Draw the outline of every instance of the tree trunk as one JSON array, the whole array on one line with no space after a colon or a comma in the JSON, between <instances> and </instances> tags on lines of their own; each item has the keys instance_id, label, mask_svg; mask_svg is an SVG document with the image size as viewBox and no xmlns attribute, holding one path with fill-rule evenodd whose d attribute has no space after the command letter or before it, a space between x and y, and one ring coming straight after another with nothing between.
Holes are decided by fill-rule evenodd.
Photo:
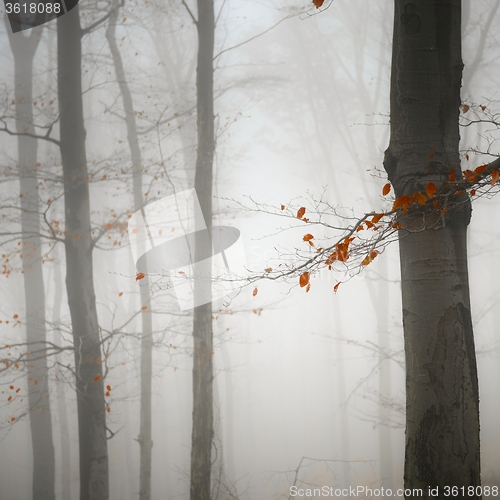
<instances>
[{"instance_id":1,"label":"tree trunk","mask_svg":"<svg viewBox=\"0 0 500 500\"><path fill-rule=\"evenodd\" d=\"M443 215L444 197L438 194L453 170L457 179L462 178L460 166L458 118L462 69L461 48L461 0L437 0L411 3L395 0L395 11L391 89L391 140L385 155L384 165L397 197L423 191L430 181L438 187L437 209L428 203L420 209L409 208L406 214L400 214L400 250L403 314L407 375L405 488L423 488L424 498L428 498L427 486L439 487L440 498L444 493L444 486L476 486L480 483L478 385L470 307L467 262L466 232L470 217L470 202L466 194L455 196L457 202Z\"/></svg>"},{"instance_id":2,"label":"tree trunk","mask_svg":"<svg viewBox=\"0 0 500 500\"><path fill-rule=\"evenodd\" d=\"M38 182L36 168L38 143L35 138L19 135L18 140L18 157L20 182L23 272L25 296L27 349L34 353L34 357L28 356L27 370L28 384L28 397L31 437L33 452L33 500L53 500L55 496L55 456L53 443L48 384L48 368L45 354L46 330L44 282L43 277L41 248ZM34 133L33 118L33 59L40 40L42 28L35 28L28 37L12 34L9 25L7 30L15 64L15 89L16 129L18 133Z\"/></svg>"},{"instance_id":3,"label":"tree trunk","mask_svg":"<svg viewBox=\"0 0 500 500\"><path fill-rule=\"evenodd\" d=\"M68 401L66 397L65 384L64 379L59 378L56 383L57 405L57 410L60 428L61 476L61 490L62 500L71 500L71 461L70 436L67 405ZM54 343L61 346L63 342L60 326L60 315L63 298L63 285L61 269L59 263L59 258L58 246L56 246L53 253L55 259L54 272L54 300L52 320L54 327ZM61 361L61 356L57 355L56 360L59 364Z\"/></svg>"},{"instance_id":4,"label":"tree trunk","mask_svg":"<svg viewBox=\"0 0 500 500\"><path fill-rule=\"evenodd\" d=\"M140 411L140 430L138 440L140 447L140 487L139 496L140 500L151 500L152 439L151 395L152 389L152 359L153 341L152 332L151 297L149 281L147 275L140 283L141 315L142 325L141 358L141 369L140 380L141 388ZM120 52L115 37L118 8L117 2L114 3L115 10L111 16L106 34L112 55L117 79L122 97L125 114L128 141L131 154L133 173L134 210L138 212L144 205L142 190L142 160L138 137L132 97L127 81Z\"/></svg>"},{"instance_id":5,"label":"tree trunk","mask_svg":"<svg viewBox=\"0 0 500 500\"><path fill-rule=\"evenodd\" d=\"M378 383L379 397L378 411L379 427L378 431L379 435L379 468L380 472L381 486L386 489L392 489L393 485L392 435L390 418L391 412L389 401L391 401L391 359L386 357L390 349L389 324L390 287L389 287L387 267L387 259L381 259L379 265L380 273L386 278L379 280L377 292L380 307L374 307L377 318L377 327L378 347L380 351L380 359Z\"/></svg>"},{"instance_id":6,"label":"tree trunk","mask_svg":"<svg viewBox=\"0 0 500 500\"><path fill-rule=\"evenodd\" d=\"M211 480L211 455L213 432L213 350L212 305L211 302L194 308L193 335L194 344L193 363L193 416L191 462L190 500L210 500ZM198 144L195 175L195 188L209 235L212 228L212 201L213 161L215 144L214 137L213 72L214 30L215 29L213 0L197 0L198 12L197 29L198 33L197 88L197 116ZM201 246L200 238L195 239L195 263L200 260L200 256L206 254ZM195 299L199 288L206 285L198 278L195 282ZM208 270L201 270L195 266L195 274L204 273Z\"/></svg>"},{"instance_id":7,"label":"tree trunk","mask_svg":"<svg viewBox=\"0 0 500 500\"><path fill-rule=\"evenodd\" d=\"M105 406L100 339L93 279L92 247L88 177L85 147L85 135L82 97L81 64L81 29L78 5L73 10L57 19L58 45L58 86L60 113L60 145L63 168L65 195L65 221L66 285L74 338L74 347L79 437L80 481L80 500L107 500L109 496Z\"/></svg>"}]
</instances>

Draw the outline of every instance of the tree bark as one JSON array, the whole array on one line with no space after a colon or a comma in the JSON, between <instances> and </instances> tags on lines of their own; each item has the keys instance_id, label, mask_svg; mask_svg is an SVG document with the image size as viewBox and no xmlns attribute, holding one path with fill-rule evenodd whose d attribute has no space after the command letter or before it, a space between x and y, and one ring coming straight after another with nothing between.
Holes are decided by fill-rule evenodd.
<instances>
[{"instance_id":1,"label":"tree bark","mask_svg":"<svg viewBox=\"0 0 500 500\"><path fill-rule=\"evenodd\" d=\"M193 363L193 416L191 462L190 500L211 500L211 456L213 433L213 349L212 304L210 302L194 308L193 335L194 344ZM215 146L214 135L213 68L214 36L215 25L213 0L197 0L198 12L197 29L198 33L197 82L197 119L198 143L195 176L195 188L207 228L210 235L212 227L212 191L214 150ZM200 238L195 239L195 263L205 252L200 243ZM198 279L195 283L195 298L199 287L207 286ZM195 265L195 274L198 275L198 271Z\"/></svg>"},{"instance_id":2,"label":"tree bark","mask_svg":"<svg viewBox=\"0 0 500 500\"><path fill-rule=\"evenodd\" d=\"M443 216L444 198L438 194L453 169L456 179L461 179L458 119L462 70L461 47L461 0L404 1L395 0L395 8L391 92L391 140L385 155L384 165L397 197L423 191L429 182L434 182L438 188L437 209L430 205L401 214L399 222L404 225L399 234L402 283L403 317L407 373L406 378L407 401L406 432L405 488L423 488L424 498L428 498L427 486L438 487L442 496L444 486L475 486L480 485L478 385L468 283L466 230L470 219L470 202L466 194L455 196L456 202Z\"/></svg>"},{"instance_id":3,"label":"tree bark","mask_svg":"<svg viewBox=\"0 0 500 500\"><path fill-rule=\"evenodd\" d=\"M27 350L35 353L33 357L28 356L27 370L28 384L28 397L31 437L33 452L33 500L53 500L55 496L55 455L53 443L48 384L49 378L47 361L45 355L46 329L45 306L45 295L42 264L42 245L40 235L40 226L38 180L36 168L38 144L36 139L28 136L19 135L17 140L20 184L22 241L22 262L25 296ZM15 64L15 95L16 127L17 133L34 133L33 116L33 60L40 40L42 28L34 28L29 36L14 35L8 25L7 30Z\"/></svg>"},{"instance_id":4,"label":"tree bark","mask_svg":"<svg viewBox=\"0 0 500 500\"><path fill-rule=\"evenodd\" d=\"M57 405L57 410L60 428L61 478L61 490L62 500L71 500L71 460L70 437L67 406L68 402L64 384L64 380L60 378L56 383ZM54 300L52 312L52 321L54 325L54 343L57 345L62 345L63 341L60 328L61 316L61 307L63 299L63 283L61 269L59 263L59 258L58 246L56 246L53 253L55 259L54 272ZM57 355L56 360L59 364L61 361L61 356Z\"/></svg>"},{"instance_id":5,"label":"tree bark","mask_svg":"<svg viewBox=\"0 0 500 500\"><path fill-rule=\"evenodd\" d=\"M137 440L140 446L140 487L139 496L140 500L151 500L152 437L151 397L152 389L152 362L153 340L152 330L151 297L149 279L146 275L140 283L141 317L142 325L141 354L141 365L140 384L141 388L140 405L140 432ZM111 16L106 34L112 55L115 71L123 102L127 132L127 136L132 159L133 179L134 211L139 211L144 205L142 190L142 160L137 131L132 95L127 82L120 51L116 42L116 22L118 14L118 4L114 2L114 11Z\"/></svg>"},{"instance_id":6,"label":"tree bark","mask_svg":"<svg viewBox=\"0 0 500 500\"><path fill-rule=\"evenodd\" d=\"M85 147L85 134L82 97L81 50L81 29L78 5L73 10L57 19L58 53L58 86L60 113L60 144L65 190L65 221L66 285L74 338L74 348L79 438L80 480L80 500L105 500L109 499L108 472L108 461L104 391L100 339L93 279L92 247L88 177Z\"/></svg>"}]
</instances>

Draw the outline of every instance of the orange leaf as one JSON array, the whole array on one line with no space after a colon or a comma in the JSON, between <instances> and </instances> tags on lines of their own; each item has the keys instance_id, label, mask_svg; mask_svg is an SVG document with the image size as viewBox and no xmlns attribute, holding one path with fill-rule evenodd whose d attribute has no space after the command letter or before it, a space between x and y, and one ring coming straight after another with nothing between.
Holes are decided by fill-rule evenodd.
<instances>
[{"instance_id":1,"label":"orange leaf","mask_svg":"<svg viewBox=\"0 0 500 500\"><path fill-rule=\"evenodd\" d=\"M141 310L145 311L145 309L146 311L148 307L146 306L148 305L143 305L145 306L142 306Z\"/></svg>"},{"instance_id":2,"label":"orange leaf","mask_svg":"<svg viewBox=\"0 0 500 500\"><path fill-rule=\"evenodd\" d=\"M470 191L470 195L473 196L477 195L476 194L476 190L474 189L473 189Z\"/></svg>"},{"instance_id":3,"label":"orange leaf","mask_svg":"<svg viewBox=\"0 0 500 500\"><path fill-rule=\"evenodd\" d=\"M108 406L106 411L109 413L111 410L110 406L109 408Z\"/></svg>"},{"instance_id":4,"label":"orange leaf","mask_svg":"<svg viewBox=\"0 0 500 500\"><path fill-rule=\"evenodd\" d=\"M325 0L313 0L313 3L317 9L318 9L323 5L324 1Z\"/></svg>"},{"instance_id":5,"label":"orange leaf","mask_svg":"<svg viewBox=\"0 0 500 500\"><path fill-rule=\"evenodd\" d=\"M306 288L306 293L310 291L311 285L310 283L309 283Z\"/></svg>"},{"instance_id":6,"label":"orange leaf","mask_svg":"<svg viewBox=\"0 0 500 500\"><path fill-rule=\"evenodd\" d=\"M410 201L410 197L406 195L402 195L395 200L392 207L392 210L394 210L403 205L403 206L406 205L406 209Z\"/></svg>"},{"instance_id":7,"label":"orange leaf","mask_svg":"<svg viewBox=\"0 0 500 500\"><path fill-rule=\"evenodd\" d=\"M385 214L381 213L382 214L377 214L372 218L371 222L375 224L378 223Z\"/></svg>"},{"instance_id":8,"label":"orange leaf","mask_svg":"<svg viewBox=\"0 0 500 500\"><path fill-rule=\"evenodd\" d=\"M111 386L109 385L106 386L107 391L111 391Z\"/></svg>"},{"instance_id":9,"label":"orange leaf","mask_svg":"<svg viewBox=\"0 0 500 500\"><path fill-rule=\"evenodd\" d=\"M123 292L119 292L118 296L119 294L119 297L123 296Z\"/></svg>"},{"instance_id":10,"label":"orange leaf","mask_svg":"<svg viewBox=\"0 0 500 500\"><path fill-rule=\"evenodd\" d=\"M484 164L482 165L477 167L474 171L476 174L480 174L486 170L489 165L488 164Z\"/></svg>"},{"instance_id":11,"label":"orange leaf","mask_svg":"<svg viewBox=\"0 0 500 500\"><path fill-rule=\"evenodd\" d=\"M451 182L455 182L456 180L455 176L455 172L452 168L450 171L449 177L449 181Z\"/></svg>"},{"instance_id":12,"label":"orange leaf","mask_svg":"<svg viewBox=\"0 0 500 500\"><path fill-rule=\"evenodd\" d=\"M284 210L285 209L285 205L282 204L281 206L281 210Z\"/></svg>"},{"instance_id":13,"label":"orange leaf","mask_svg":"<svg viewBox=\"0 0 500 500\"><path fill-rule=\"evenodd\" d=\"M333 289L335 293L337 292L339 287L341 283L342 282L338 282L334 287Z\"/></svg>"},{"instance_id":14,"label":"orange leaf","mask_svg":"<svg viewBox=\"0 0 500 500\"><path fill-rule=\"evenodd\" d=\"M94 377L93 381L94 379L94 382L98 382L101 378L100 374L98 374Z\"/></svg>"},{"instance_id":15,"label":"orange leaf","mask_svg":"<svg viewBox=\"0 0 500 500\"><path fill-rule=\"evenodd\" d=\"M305 214L306 210L306 208L305 207L301 207L298 211L297 214L297 218L302 219Z\"/></svg>"},{"instance_id":16,"label":"orange leaf","mask_svg":"<svg viewBox=\"0 0 500 500\"><path fill-rule=\"evenodd\" d=\"M376 258L375 257L379 254L379 251L377 250L372 250L370 253L370 257L372 260Z\"/></svg>"},{"instance_id":17,"label":"orange leaf","mask_svg":"<svg viewBox=\"0 0 500 500\"><path fill-rule=\"evenodd\" d=\"M429 182L426 187L426 193L429 199L430 198L434 198L437 188L435 184L433 182Z\"/></svg>"},{"instance_id":18,"label":"orange leaf","mask_svg":"<svg viewBox=\"0 0 500 500\"><path fill-rule=\"evenodd\" d=\"M252 295L255 296L257 295L258 291L258 289L256 288L254 288Z\"/></svg>"},{"instance_id":19,"label":"orange leaf","mask_svg":"<svg viewBox=\"0 0 500 500\"><path fill-rule=\"evenodd\" d=\"M305 272L300 276L299 281L300 287L304 287L309 284L310 277L310 273L309 272Z\"/></svg>"},{"instance_id":20,"label":"orange leaf","mask_svg":"<svg viewBox=\"0 0 500 500\"><path fill-rule=\"evenodd\" d=\"M469 176L470 177L474 176L474 173L470 170L467 169L463 171L463 174L466 179L469 180Z\"/></svg>"},{"instance_id":21,"label":"orange leaf","mask_svg":"<svg viewBox=\"0 0 500 500\"><path fill-rule=\"evenodd\" d=\"M421 193L416 193L415 197L419 205L423 205L426 203L427 199L425 195Z\"/></svg>"},{"instance_id":22,"label":"orange leaf","mask_svg":"<svg viewBox=\"0 0 500 500\"><path fill-rule=\"evenodd\" d=\"M500 174L498 170L493 170L491 174L491 184L492 186L496 184L496 183L499 179L499 176Z\"/></svg>"},{"instance_id":23,"label":"orange leaf","mask_svg":"<svg viewBox=\"0 0 500 500\"><path fill-rule=\"evenodd\" d=\"M142 280L145 276L145 274L141 272L136 274L136 281Z\"/></svg>"},{"instance_id":24,"label":"orange leaf","mask_svg":"<svg viewBox=\"0 0 500 500\"><path fill-rule=\"evenodd\" d=\"M361 264L362 266L366 266L371 263L372 259L371 260L370 256L366 256L363 260Z\"/></svg>"},{"instance_id":25,"label":"orange leaf","mask_svg":"<svg viewBox=\"0 0 500 500\"><path fill-rule=\"evenodd\" d=\"M272 272L272 268L270 267L269 267L265 269L265 272L268 273Z\"/></svg>"},{"instance_id":26,"label":"orange leaf","mask_svg":"<svg viewBox=\"0 0 500 500\"><path fill-rule=\"evenodd\" d=\"M468 162L469 160L469 155L467 154L466 153L465 157Z\"/></svg>"},{"instance_id":27,"label":"orange leaf","mask_svg":"<svg viewBox=\"0 0 500 500\"><path fill-rule=\"evenodd\" d=\"M397 198L396 198L393 204L392 209L393 210L397 209L403 202L403 199L406 198L406 195L403 195Z\"/></svg>"},{"instance_id":28,"label":"orange leaf","mask_svg":"<svg viewBox=\"0 0 500 500\"><path fill-rule=\"evenodd\" d=\"M309 234L304 235L303 240L305 242L307 242L313 239L314 237L313 235L308 233Z\"/></svg>"},{"instance_id":29,"label":"orange leaf","mask_svg":"<svg viewBox=\"0 0 500 500\"><path fill-rule=\"evenodd\" d=\"M382 192L383 196L385 196L389 193L391 189L391 185L390 183L386 183L383 187Z\"/></svg>"}]
</instances>

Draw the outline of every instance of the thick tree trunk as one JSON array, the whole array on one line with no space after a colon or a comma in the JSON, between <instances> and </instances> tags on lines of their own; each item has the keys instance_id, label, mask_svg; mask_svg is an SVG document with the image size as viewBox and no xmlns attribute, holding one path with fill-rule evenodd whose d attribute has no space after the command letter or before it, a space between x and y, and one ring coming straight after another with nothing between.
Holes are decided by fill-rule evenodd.
<instances>
[{"instance_id":1,"label":"thick tree trunk","mask_svg":"<svg viewBox=\"0 0 500 500\"><path fill-rule=\"evenodd\" d=\"M55 456L53 443L48 384L48 369L44 346L46 339L45 296L41 249L38 183L36 168L37 156L37 140L31 137L19 135L18 140L18 154L20 182L23 272L26 310L26 334L28 350L34 353L27 365L29 414L33 455L33 500L53 500L55 496ZM33 118L33 59L41 37L41 28L35 28L28 37L13 34L7 26L11 48L14 56L15 74L16 129L18 133L34 133Z\"/></svg>"},{"instance_id":2,"label":"thick tree trunk","mask_svg":"<svg viewBox=\"0 0 500 500\"><path fill-rule=\"evenodd\" d=\"M78 6L57 20L58 42L58 86L60 113L60 143L65 189L65 217L66 283L74 340L80 463L80 500L105 500L109 499L108 484L108 459L106 433L106 408L104 398L100 339L93 279L92 248L88 177L85 147L85 135L82 96L81 65L81 30Z\"/></svg>"},{"instance_id":3,"label":"thick tree trunk","mask_svg":"<svg viewBox=\"0 0 500 500\"><path fill-rule=\"evenodd\" d=\"M190 500L210 500L211 478L211 455L213 432L213 351L212 306L210 302L194 308L193 335L194 344L193 363L193 413L190 496ZM198 36L197 85L197 114L198 144L195 177L195 188L207 228L211 234L212 224L212 192L214 147L213 66L214 34L214 7L213 0L198 0L198 20L197 24ZM200 248L200 240L196 237L195 246L195 262L200 261L199 255L204 255L204 249ZM200 280L195 280L195 299L198 293L198 287L207 286ZM195 273L207 271L195 267Z\"/></svg>"},{"instance_id":4,"label":"thick tree trunk","mask_svg":"<svg viewBox=\"0 0 500 500\"><path fill-rule=\"evenodd\" d=\"M438 188L438 208L430 205L401 214L400 247L403 313L407 373L406 380L407 398L405 488L423 488L426 499L428 486L439 487L441 497L445 486L475 486L480 484L478 385L470 307L467 263L466 232L470 217L470 202L465 194L453 197L459 202L442 215L445 199L439 196L439 190L448 179L451 169L460 180L459 140L458 119L462 70L461 47L461 0L416 1L412 3L396 0L391 85L391 138L384 164L397 196L422 191L431 180Z\"/></svg>"},{"instance_id":5,"label":"thick tree trunk","mask_svg":"<svg viewBox=\"0 0 500 500\"><path fill-rule=\"evenodd\" d=\"M140 282L141 315L142 325L141 358L141 372L140 379L141 389L140 412L140 430L138 440L140 447L140 486L139 499L144 500L151 500L152 438L151 402L152 382L152 352L153 348L152 325L152 317L150 305L151 299L149 280L147 276ZM112 55L117 79L122 97L126 120L128 142L131 154L133 173L134 210L138 212L144 205L142 190L142 162L132 97L127 81L120 52L115 37L118 8L117 2L114 3L115 10L111 16L106 34Z\"/></svg>"}]
</instances>

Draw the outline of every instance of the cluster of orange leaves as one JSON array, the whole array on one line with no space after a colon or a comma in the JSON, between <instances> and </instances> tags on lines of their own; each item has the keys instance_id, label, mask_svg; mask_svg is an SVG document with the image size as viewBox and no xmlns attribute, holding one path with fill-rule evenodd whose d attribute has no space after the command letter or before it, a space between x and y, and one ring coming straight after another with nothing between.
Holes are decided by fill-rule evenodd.
<instances>
[{"instance_id":1,"label":"cluster of orange leaves","mask_svg":"<svg viewBox=\"0 0 500 500\"><path fill-rule=\"evenodd\" d=\"M430 200L436 197L437 187L434 182L429 182L425 188L425 194L419 192L408 195L402 195L394 200L392 211L393 211L401 207L404 214L408 213L408 207L416 201L420 205L425 205L429 199ZM484 164L471 171L467 169L463 171L464 180L468 183L476 183L480 178L479 176L488 168L489 164ZM497 170L492 170L490 185L493 186L497 183L500 177L500 172ZM390 192L392 184L388 183L383 186L382 193L385 197ZM455 172L452 168L450 171L448 179L450 183L456 183L456 177ZM439 204L435 199L432 203L435 208L438 208ZM473 197L476 193L476 189L471 189L470 193ZM458 190L455 194L459 194L465 192L462 190ZM447 209L443 207L441 214L445 213Z\"/></svg>"},{"instance_id":2,"label":"cluster of orange leaves","mask_svg":"<svg viewBox=\"0 0 500 500\"><path fill-rule=\"evenodd\" d=\"M410 195L404 195L397 197L393 203L391 211L401 208L405 215L408 211L408 207L415 202L422 206L431 200L434 207L438 208L439 204L436 196L438 189L435 183L431 181L426 184L425 193L417 192ZM332 265L335 261L346 262L349 258L349 246L356 237L346 237L339 243L335 244L335 250L326 258L325 263L330 271L332 269ZM370 220L366 219L357 227L356 232L366 229L378 230L381 227L376 224L387 214L383 213L373 214ZM485 164L478 167L474 170L464 170L463 175L466 182L470 183L474 183L478 181L480 175L488 168L489 164ZM299 284L301 288L306 288L307 293L310 289L310 271L305 271L299 277ZM362 266L367 266L381 253L377 250L373 249L365 257L361 263ZM495 185L500 179L500 172L497 170L492 170L491 175L491 186ZM306 208L300 207L296 215L297 218L309 223L309 219L305 218ZM308 243L311 246L315 246L313 241L314 237L312 234L308 233L303 236L303 241ZM382 192L383 196L387 196L391 190L391 183L386 183L383 187ZM455 171L450 169L449 178L449 182L452 183L456 182ZM390 226L394 229L398 229L403 226L397 222L391 221ZM313 0L314 5L318 8L323 5L324 0ZM339 282L333 287L336 293L341 282ZM441 210L441 216L447 211L446 207ZM471 189L470 194L475 196L475 190ZM257 288L255 288L253 293L254 297L257 293ZM281 210L285 210L285 205L281 205ZM321 252L323 248L318 248L317 251ZM269 272L273 269L269 268L265 272ZM457 193L462 193L465 191L457 191Z\"/></svg>"}]
</instances>

